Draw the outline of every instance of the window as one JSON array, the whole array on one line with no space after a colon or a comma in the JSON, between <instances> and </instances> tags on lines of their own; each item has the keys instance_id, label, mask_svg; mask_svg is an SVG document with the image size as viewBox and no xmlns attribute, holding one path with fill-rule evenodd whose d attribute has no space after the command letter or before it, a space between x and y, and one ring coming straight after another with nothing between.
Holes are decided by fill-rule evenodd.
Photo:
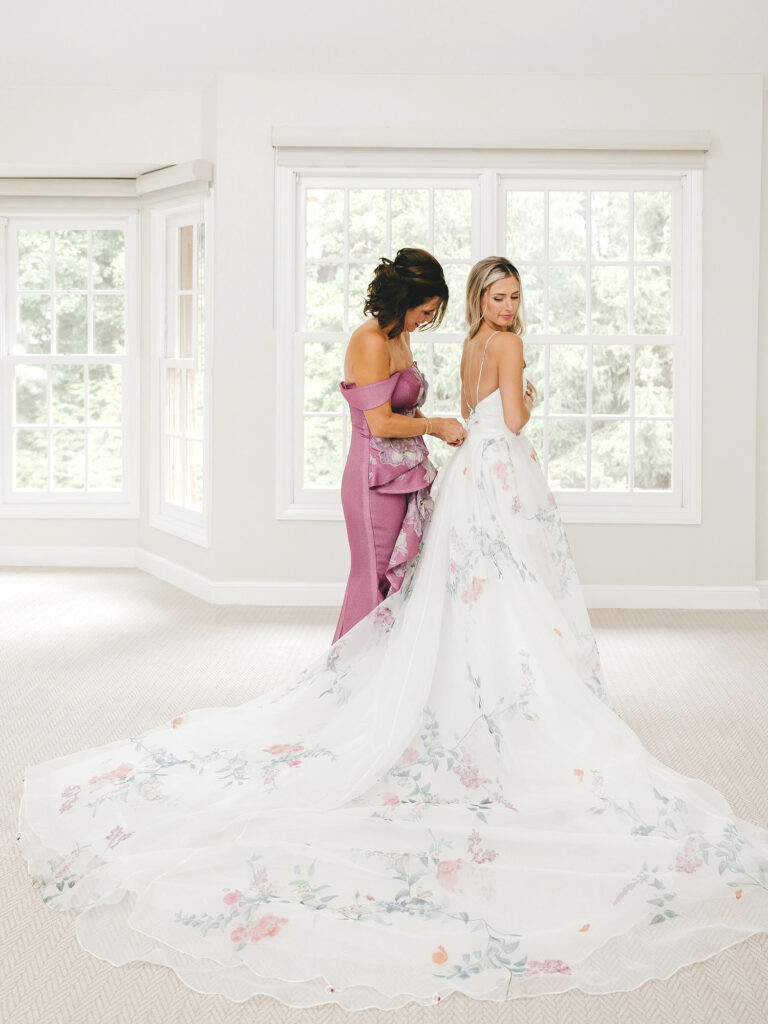
<instances>
[{"instance_id":1,"label":"window","mask_svg":"<svg viewBox=\"0 0 768 1024\"><path fill-rule=\"evenodd\" d=\"M545 397L526 429L541 457L550 487L560 494L561 501L593 501L605 498L633 501L671 499L680 505L682 444L675 444L674 371L676 350L682 347L680 316L679 259L673 259L673 226L680 223L681 187L678 181L634 183L599 182L577 187L574 181L541 184L507 179L503 184L506 249L521 272L526 303L528 373Z\"/></svg>"},{"instance_id":2,"label":"window","mask_svg":"<svg viewBox=\"0 0 768 1024\"><path fill-rule=\"evenodd\" d=\"M348 446L348 410L338 390L349 333L363 320L364 292L378 258L406 245L424 246L443 263L451 294L448 315L439 330L413 333L410 346L430 385L425 414L459 415L459 376L466 276L473 261L493 252L504 253L521 271L526 322L525 357L541 400L526 428L567 520L612 522L698 522L698 254L701 170L642 168L525 171L392 170L384 177L360 168L278 166L278 218L277 305L280 394L287 399L278 439L278 517L341 518L339 484ZM440 467L454 452L432 440L433 459Z\"/></svg>"},{"instance_id":3,"label":"window","mask_svg":"<svg viewBox=\"0 0 768 1024\"><path fill-rule=\"evenodd\" d=\"M138 516L137 440L138 426L137 260L135 216L57 215L48 214L1 218L5 269L4 336L2 352L3 402L2 514L44 516Z\"/></svg>"},{"instance_id":4,"label":"window","mask_svg":"<svg viewBox=\"0 0 768 1024\"><path fill-rule=\"evenodd\" d=\"M306 243L301 252L297 343L301 346L303 408L302 412L303 456L296 461L296 491L302 494L332 487L335 501L349 441L349 413L338 387L343 368L343 351L350 332L363 320L366 289L380 255L392 256L405 244L426 248L441 260L452 295L460 293L477 250L473 248L473 210L477 210L478 188L473 181L401 181L395 187L365 180L347 181L343 187L309 179L302 181L300 203ZM414 336L412 352L436 389L431 398L431 411L455 411L461 316L459 305L453 302L439 330Z\"/></svg>"},{"instance_id":5,"label":"window","mask_svg":"<svg viewBox=\"0 0 768 1024\"><path fill-rule=\"evenodd\" d=\"M207 349L210 314L210 197L194 198L151 209L156 290L153 296L153 418L151 524L206 546L209 542L209 419L210 361Z\"/></svg>"}]
</instances>

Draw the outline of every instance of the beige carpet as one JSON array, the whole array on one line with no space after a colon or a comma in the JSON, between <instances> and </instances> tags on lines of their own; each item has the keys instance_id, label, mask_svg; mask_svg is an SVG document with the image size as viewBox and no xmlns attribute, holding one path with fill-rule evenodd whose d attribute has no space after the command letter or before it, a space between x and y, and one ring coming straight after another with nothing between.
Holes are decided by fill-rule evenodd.
<instances>
[{"instance_id":1,"label":"beige carpet","mask_svg":"<svg viewBox=\"0 0 768 1024\"><path fill-rule=\"evenodd\" d=\"M240 703L269 688L284 683L329 645L336 619L334 609L277 609L211 606L137 570L18 570L0 571L0 675L4 721L1 787L3 826L0 938L0 1021L4 1024L279 1024L432 1024L495 1024L581 1024L766 1024L768 1020L768 934L758 935L702 963L684 968L665 981L652 981L629 993L593 997L577 991L495 1005L454 995L437 1007L348 1013L334 1006L298 1011L264 997L240 1004L191 992L168 969L144 963L115 968L84 953L75 940L72 917L44 908L14 845L23 766L140 732L189 708ZM768 828L768 611L599 611L592 614L612 699L649 750L678 771L705 779L725 793L736 813Z\"/></svg>"}]
</instances>

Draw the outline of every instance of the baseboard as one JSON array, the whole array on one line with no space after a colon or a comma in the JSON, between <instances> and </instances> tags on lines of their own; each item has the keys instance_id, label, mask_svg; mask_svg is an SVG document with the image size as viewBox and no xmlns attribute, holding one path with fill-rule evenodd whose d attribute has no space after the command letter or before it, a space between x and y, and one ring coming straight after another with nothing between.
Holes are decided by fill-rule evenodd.
<instances>
[{"instance_id":1,"label":"baseboard","mask_svg":"<svg viewBox=\"0 0 768 1024\"><path fill-rule=\"evenodd\" d=\"M144 549L136 548L136 556L135 567L196 597L209 603L213 603L211 593L212 581L205 576Z\"/></svg>"},{"instance_id":2,"label":"baseboard","mask_svg":"<svg viewBox=\"0 0 768 1024\"><path fill-rule=\"evenodd\" d=\"M36 567L45 568L70 567L77 568L100 567L105 568L136 567L136 548L123 546L10 546L0 547L0 567Z\"/></svg>"},{"instance_id":3,"label":"baseboard","mask_svg":"<svg viewBox=\"0 0 768 1024\"><path fill-rule=\"evenodd\" d=\"M131 547L10 547L0 548L0 567L135 567L209 603L263 606L308 606L341 607L345 583L216 581L144 549ZM751 586L659 586L637 585L584 585L581 590L589 608L667 609L751 609L768 608L768 579Z\"/></svg>"},{"instance_id":4,"label":"baseboard","mask_svg":"<svg viewBox=\"0 0 768 1024\"><path fill-rule=\"evenodd\" d=\"M136 567L201 599L213 604L268 606L313 606L340 607L345 589L345 583L275 583L239 581L215 581L143 549L137 549Z\"/></svg>"},{"instance_id":5,"label":"baseboard","mask_svg":"<svg viewBox=\"0 0 768 1024\"><path fill-rule=\"evenodd\" d=\"M588 608L665 609L757 609L761 607L761 598L758 586L663 586L641 585L582 585L582 592Z\"/></svg>"}]
</instances>

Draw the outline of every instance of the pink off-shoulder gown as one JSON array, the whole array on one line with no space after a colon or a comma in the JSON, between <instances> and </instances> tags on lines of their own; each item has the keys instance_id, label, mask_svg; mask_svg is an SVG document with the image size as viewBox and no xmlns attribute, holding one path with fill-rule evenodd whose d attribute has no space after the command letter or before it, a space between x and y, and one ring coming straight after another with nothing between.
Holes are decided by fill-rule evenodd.
<instances>
[{"instance_id":1,"label":"pink off-shoulder gown","mask_svg":"<svg viewBox=\"0 0 768 1024\"><path fill-rule=\"evenodd\" d=\"M341 495L351 555L351 569L334 638L334 643L390 594L399 589L408 563L418 552L424 523L431 515L432 503L429 493L437 472L428 457L428 451L422 437L386 438L372 436L364 412L381 405L389 399L394 413L413 416L426 397L427 383L415 361L411 366L396 372L386 379L361 386L341 382L340 391L350 406L352 429L351 443L342 479Z\"/></svg>"}]
</instances>

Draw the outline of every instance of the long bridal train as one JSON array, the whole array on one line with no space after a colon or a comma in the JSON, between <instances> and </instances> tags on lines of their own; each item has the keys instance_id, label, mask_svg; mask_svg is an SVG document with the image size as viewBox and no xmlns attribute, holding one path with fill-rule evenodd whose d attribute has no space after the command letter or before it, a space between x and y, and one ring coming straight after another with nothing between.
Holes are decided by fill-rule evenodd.
<instances>
[{"instance_id":1,"label":"long bridal train","mask_svg":"<svg viewBox=\"0 0 768 1024\"><path fill-rule=\"evenodd\" d=\"M421 556L398 590L285 689L239 706L196 709L144 734L27 768L20 814L21 850L48 906L76 912L77 937L85 949L117 966L137 959L167 965L191 988L241 1001L263 992L295 1007L335 1001L348 1009L434 1003L454 991L493 1001L578 988L591 993L628 990L768 929L768 831L735 816L724 797L706 782L679 774L653 757L610 704L596 646L560 516L528 439L505 429L498 390L477 405L466 441L439 476L435 511L425 533Z\"/></svg>"}]
</instances>

